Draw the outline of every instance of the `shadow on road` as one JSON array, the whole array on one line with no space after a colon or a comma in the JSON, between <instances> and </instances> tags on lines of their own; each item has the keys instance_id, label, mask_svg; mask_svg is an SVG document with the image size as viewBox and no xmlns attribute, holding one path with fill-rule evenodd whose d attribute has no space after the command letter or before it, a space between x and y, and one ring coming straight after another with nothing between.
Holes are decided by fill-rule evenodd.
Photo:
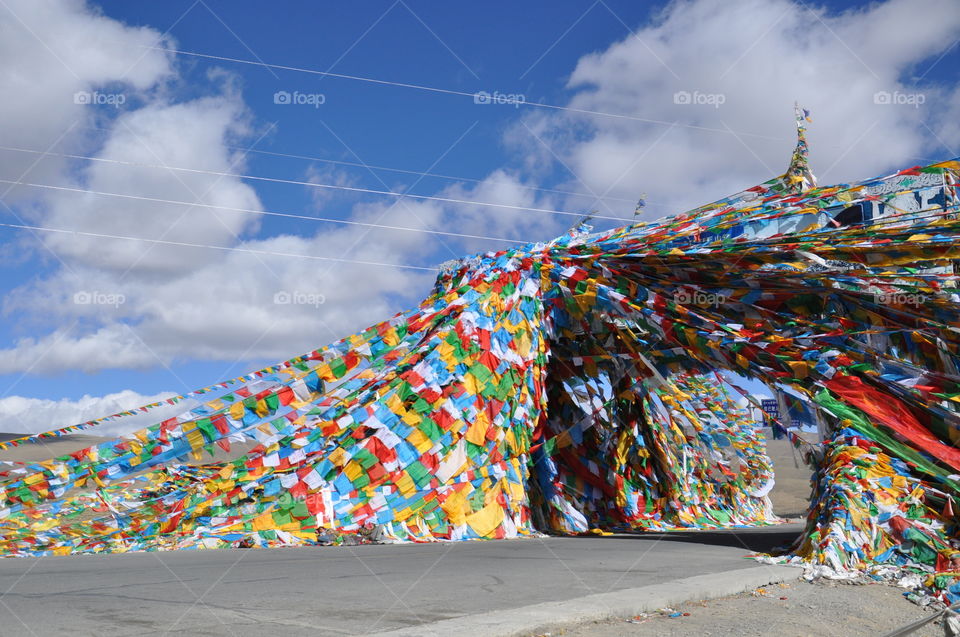
<instances>
[{"instance_id":1,"label":"shadow on road","mask_svg":"<svg viewBox=\"0 0 960 637\"><path fill-rule=\"evenodd\" d=\"M641 541L682 542L741 548L751 552L769 552L775 548L789 546L802 531L802 524L791 524L787 526L729 529L721 530L621 533L608 536L599 536L608 539L622 539L629 538ZM597 538L597 535L579 536Z\"/></svg>"}]
</instances>

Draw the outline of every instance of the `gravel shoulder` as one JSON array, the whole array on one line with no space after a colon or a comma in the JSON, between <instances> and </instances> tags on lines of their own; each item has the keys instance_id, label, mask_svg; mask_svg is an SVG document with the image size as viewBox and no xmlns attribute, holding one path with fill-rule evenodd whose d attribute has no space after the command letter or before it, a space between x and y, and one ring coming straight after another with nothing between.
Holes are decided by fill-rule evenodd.
<instances>
[{"instance_id":1,"label":"gravel shoulder","mask_svg":"<svg viewBox=\"0 0 960 637\"><path fill-rule=\"evenodd\" d=\"M646 617L620 618L587 623L574 627L539 634L554 637L674 637L700 636L723 637L776 636L780 637L871 636L881 635L932 613L902 598L903 590L886 584L855 585L835 582L821 582L812 584L800 581L768 586L747 593L705 601L692 601L658 613L648 613ZM936 622L931 622L911 634L917 637L943 637L943 628Z\"/></svg>"}]
</instances>

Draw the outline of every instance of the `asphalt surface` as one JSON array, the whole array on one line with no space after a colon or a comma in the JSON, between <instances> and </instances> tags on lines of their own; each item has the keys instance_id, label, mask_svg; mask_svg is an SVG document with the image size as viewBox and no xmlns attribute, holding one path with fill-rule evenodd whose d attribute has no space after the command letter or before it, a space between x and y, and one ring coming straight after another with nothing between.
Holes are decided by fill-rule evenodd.
<instances>
[{"instance_id":1,"label":"asphalt surface","mask_svg":"<svg viewBox=\"0 0 960 637\"><path fill-rule=\"evenodd\" d=\"M111 636L177 634L229 636L368 634L469 615L671 582L685 577L730 571L758 564L744 557L748 552L766 550L795 538L801 525L792 525L718 532L691 532L603 537L566 537L478 542L277 549L217 550L7 559L0 560L0 635L92 635Z\"/></svg>"}]
</instances>

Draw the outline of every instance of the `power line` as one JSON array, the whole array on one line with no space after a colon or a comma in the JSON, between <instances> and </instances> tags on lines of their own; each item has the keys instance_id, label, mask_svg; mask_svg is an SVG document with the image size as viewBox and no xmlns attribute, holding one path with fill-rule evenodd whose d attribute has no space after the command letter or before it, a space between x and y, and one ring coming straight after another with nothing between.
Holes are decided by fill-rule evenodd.
<instances>
[{"instance_id":1,"label":"power line","mask_svg":"<svg viewBox=\"0 0 960 637\"><path fill-rule=\"evenodd\" d=\"M178 171L197 174L203 174L220 177L229 177L248 180L353 192L441 202L475 206L481 206L581 217L583 213L487 202L472 201L446 197L406 193L349 186L259 176L156 164L148 164L108 158L6 146L0 145L0 150L84 160L120 165ZM622 217L596 215L594 217L618 221L627 221Z\"/></svg>"},{"instance_id":2,"label":"power line","mask_svg":"<svg viewBox=\"0 0 960 637\"><path fill-rule=\"evenodd\" d=\"M327 77L352 80L374 84L419 90L435 93L475 98L486 92L482 91L470 92L418 84L385 80L374 78L264 62L202 53L171 48L142 45L138 45L142 48L200 58L258 66L271 69L298 72ZM736 131L725 128L716 128L640 117L619 113L613 113L532 101L518 100L510 104L613 118L667 126L675 126L684 128L744 136L776 141L785 141L785 138L774 137L753 133Z\"/></svg>"},{"instance_id":3,"label":"power line","mask_svg":"<svg viewBox=\"0 0 960 637\"><path fill-rule=\"evenodd\" d=\"M447 236L514 243L527 243L526 241L496 237L418 228L413 228L349 220L301 215L290 213L234 207L159 198L102 191L21 181L15 181L0 178L0 183L45 189L128 199L203 208L302 220L318 221L383 229L407 231Z\"/></svg>"},{"instance_id":4,"label":"power line","mask_svg":"<svg viewBox=\"0 0 960 637\"><path fill-rule=\"evenodd\" d=\"M248 60L165 47L138 45L140 48L177 54L194 57L249 65L272 69L299 72L326 77L352 80L387 86L394 86L442 94L476 98L485 91L470 92L405 82L388 81L376 78L269 63L257 60ZM646 123L728 134L741 137L750 137L771 141L794 141L793 139L735 130L728 128L718 128L635 116L619 113L613 113L532 101L513 101L511 104L636 121ZM463 178L384 167L358 164L362 167L450 179L458 179L468 181L482 181L472 178ZM521 186L534 190L587 197L592 196L588 194ZM244 151L306 159L307 157L281 153L273 153L248 149ZM351 163L318 158L308 158L313 160L352 165ZM929 157L908 156L929 163ZM609 200L628 202L623 198L605 197ZM836 148L843 147L836 145L827 145Z\"/></svg>"},{"instance_id":5,"label":"power line","mask_svg":"<svg viewBox=\"0 0 960 637\"><path fill-rule=\"evenodd\" d=\"M139 241L157 244L208 249L274 256L292 257L319 260L366 265L372 265L415 270L437 272L439 268L398 264L320 256L251 249L232 246L221 246L206 244L183 242L90 232L19 224L0 223L0 227L84 236L98 238Z\"/></svg>"},{"instance_id":6,"label":"power line","mask_svg":"<svg viewBox=\"0 0 960 637\"><path fill-rule=\"evenodd\" d=\"M321 162L367 169L371 170L392 172L416 176L477 183L508 184L525 190L578 197L589 198L596 200L601 198L594 194L558 189L536 187L512 182L457 176L375 165L303 155L230 146L224 146L229 150L302 160ZM635 200L631 199L615 197L602 197L603 200L635 204Z\"/></svg>"},{"instance_id":7,"label":"power line","mask_svg":"<svg viewBox=\"0 0 960 637\"><path fill-rule=\"evenodd\" d=\"M224 145L224 148L244 154L257 154L308 161L312 161L366 169L370 171L385 171L415 176L476 183L508 184L525 190L608 201L636 204L636 199L607 196L600 197L593 193L588 193L559 189L537 187L514 182L493 180L451 175L385 166L292 153L288 153L236 146ZM106 132L112 132L112 128L93 126L83 126L84 129ZM647 204L669 207L665 202L646 200Z\"/></svg>"}]
</instances>

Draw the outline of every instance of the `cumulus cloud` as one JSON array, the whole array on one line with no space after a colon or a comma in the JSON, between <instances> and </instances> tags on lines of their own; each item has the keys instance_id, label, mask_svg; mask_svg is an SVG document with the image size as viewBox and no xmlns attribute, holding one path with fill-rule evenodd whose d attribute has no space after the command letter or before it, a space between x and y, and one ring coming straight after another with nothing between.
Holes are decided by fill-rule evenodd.
<instances>
[{"instance_id":1,"label":"cumulus cloud","mask_svg":"<svg viewBox=\"0 0 960 637\"><path fill-rule=\"evenodd\" d=\"M960 93L916 77L960 35L960 16L946 0L936 0L920 12L907 0L893 0L837 14L788 0L688 0L671 3L647 25L605 50L583 56L569 77L570 106L663 121L668 125L564 113L519 115L506 140L520 168L495 170L481 182L450 185L436 196L504 204L504 209L408 199L369 202L338 198L336 204L351 204L350 220L522 240L548 240L577 221L514 207L599 211L604 215L628 217L639 193L648 193L648 217L678 212L782 173L794 144L792 106L795 99L814 112L810 135L814 165L824 182L861 178L948 151L943 146L960 142ZM432 272L360 264L355 261L432 266L439 260L508 245L490 241L328 223L302 224L299 234L262 235L258 193L237 178L101 162L42 161L29 176L96 190L246 209L251 213L63 193L21 199L26 214L49 226L224 246L228 251L73 238L49 240L61 263L52 273L24 283L4 299L3 311L31 329L0 350L0 373L145 368L191 360L273 361L296 355L367 326L417 302L431 288ZM24 146L43 149L74 122L98 121L106 132L95 140L84 134L69 135L62 144L105 159L141 164L193 167L214 172L242 172L243 158L231 150L262 135L230 76L215 71L204 96L178 101L168 87L179 78L172 59L149 51L134 63L128 53L159 38L156 32L122 26L75 0L40 3L7 1L44 41L70 37L48 55L12 13L0 11L6 34L0 45L0 59L29 58L33 76L50 78L40 84L0 71L0 91L21 90L43 108L24 108L24 99L0 102L0 132ZM115 86L131 93L131 102L104 122L101 110L72 101L73 92ZM571 175L559 188L595 194L595 201L535 190L550 176L549 164ZM0 151L0 170L15 177L31 165L22 157ZM311 169L305 180L353 184L347 173ZM909 104L897 96L923 94L923 104ZM283 257L266 253L329 257L346 261ZM320 212L332 202L322 195L312 202ZM54 4L62 10L54 16L44 13ZM110 42L123 44L124 56Z\"/></svg>"},{"instance_id":2,"label":"cumulus cloud","mask_svg":"<svg viewBox=\"0 0 960 637\"><path fill-rule=\"evenodd\" d=\"M0 85L6 99L0 100L0 132L5 146L47 149L55 145L76 150L83 147L89 127L97 122L98 114L88 106L95 95L122 95L124 100L131 103L160 89L173 73L173 62L170 54L145 48L168 44L158 31L143 27L129 27L98 14L81 0L38 2L31 0L6 0L0 8L0 26L4 34L0 41ZM35 156L4 151L0 155L0 170L8 179L24 175L40 180L59 176L64 167L63 160L48 160L38 163ZM20 188L7 193L7 201L18 196L33 196L34 192Z\"/></svg>"},{"instance_id":3,"label":"cumulus cloud","mask_svg":"<svg viewBox=\"0 0 960 637\"><path fill-rule=\"evenodd\" d=\"M93 372L107 367L126 368L145 368L160 362L150 350L144 347L133 331L121 324L110 324L85 334L74 328L58 329L52 333L39 337L23 337L11 348L3 351L0 361L0 373L51 373L69 369Z\"/></svg>"},{"instance_id":4,"label":"cumulus cloud","mask_svg":"<svg viewBox=\"0 0 960 637\"><path fill-rule=\"evenodd\" d=\"M458 206L449 217L450 225L456 225L462 232L521 241L540 241L554 237L578 221L578 217L547 214L534 209L555 210L560 202L558 197L524 187L534 185L517 173L503 169L497 169L480 182L472 185L455 184L444 191L444 196L469 201L477 201L505 206ZM472 241L466 245L473 250L489 249L489 243L483 244Z\"/></svg>"},{"instance_id":5,"label":"cumulus cloud","mask_svg":"<svg viewBox=\"0 0 960 637\"><path fill-rule=\"evenodd\" d=\"M794 143L792 106L795 100L814 113L809 132L813 167L825 183L866 178L900 166L949 157L960 140L957 90L924 80L926 70L960 37L960 14L951 0L938 0L919 6L909 0L890 0L839 13L791 0L741 0L719 3L708 0L684 0L670 3L651 23L605 50L581 57L569 80L572 107L661 121L665 124L569 114L532 117L513 129L512 142L545 159L552 159L526 128L551 145L578 180L594 192L629 198L647 191L650 217L681 211L732 193L784 172Z\"/></svg>"},{"instance_id":6,"label":"cumulus cloud","mask_svg":"<svg viewBox=\"0 0 960 637\"><path fill-rule=\"evenodd\" d=\"M110 368L147 368L193 360L218 360L241 363L287 358L349 334L418 301L431 289L434 272L359 263L433 265L438 261L504 245L449 236L333 223L299 223L299 233L264 236L259 231L262 207L255 190L238 178L217 173L243 173L243 155L233 149L251 144L270 131L254 122L235 79L222 70L212 70L203 96L179 101L171 87L181 80L171 59L157 58L129 82L126 67L108 67L95 77L79 83L56 57L35 52L38 74L49 75L62 94L109 84L138 94L101 122L98 138L78 133L65 145L97 161L40 161L38 166L57 169L45 178L69 187L129 196L122 198L65 191L33 192L22 212L36 223L59 229L225 247L221 250L72 235L43 235L44 249L28 237L37 258L55 254L53 273L26 281L3 298L3 313L27 328L0 352L0 373L52 374L64 370L93 371ZM366 202L353 195L331 199L331 190L307 187L316 211L349 204L351 221L521 239L545 239L566 226L541 213L525 213L513 208L466 207L406 198ZM455 184L436 194L442 197L487 201L512 206L551 207L553 201L537 199L518 175L497 171L486 180L466 186ZM128 53L159 38L155 32L126 29L79 2L58 0L79 29L108 29L111 41L120 38ZM40 39L32 44L35 49L70 26L45 27L24 3L23 24L12 14L0 15L24 43L29 43L27 23ZM68 100L50 113L53 120L93 118L104 109ZM309 166L305 181L355 185L355 174ZM91 66L81 59L98 39L71 54L81 68ZM44 148L43 135L21 140L26 148ZM109 46L95 55L122 56ZM197 205L157 202L148 199L189 202ZM28 170L28 181L45 181ZM43 107L31 116L40 118L49 111ZM0 87L14 83L0 74ZM32 127L30 120L21 116L24 130Z\"/></svg>"},{"instance_id":7,"label":"cumulus cloud","mask_svg":"<svg viewBox=\"0 0 960 637\"><path fill-rule=\"evenodd\" d=\"M59 191L46 199L43 223L53 228L182 242L230 246L242 235L258 228L260 202L254 190L237 178L221 174L242 171L244 159L228 150L229 142L248 135L246 110L239 95L227 85L224 93L183 103L170 104L158 101L120 115L112 122L109 134L96 156L100 161L89 162L79 174L79 185L93 191L172 201L188 201L196 206ZM47 242L51 249L72 265L106 269L141 276L153 273L169 274L188 271L219 257L209 251L181 247L69 235L53 234ZM247 214L210 206L248 210Z\"/></svg>"},{"instance_id":8,"label":"cumulus cloud","mask_svg":"<svg viewBox=\"0 0 960 637\"><path fill-rule=\"evenodd\" d=\"M389 317L397 308L413 306L430 291L436 272L375 264L405 264L429 268L439 260L460 258L466 253L504 247L502 243L424 233L415 230L453 230L458 233L542 241L556 235L577 219L525 211L474 206L450 208L433 201L398 200L354 205L351 221L406 227L409 231L329 223L317 224L306 237L284 234L233 243L234 250L213 254L193 247L209 260L180 272L168 272L145 285L136 263L131 273L115 272L79 258L55 275L21 287L6 299L6 312L51 316L60 327L44 337L26 336L9 348L0 350L0 374L30 369L31 373L53 373L65 369L145 368L189 360L219 360L234 363L281 360L313 349ZM437 194L444 197L544 208L552 202L535 197L507 173L498 172L474 186L453 185Z\"/></svg>"},{"instance_id":9,"label":"cumulus cloud","mask_svg":"<svg viewBox=\"0 0 960 637\"><path fill-rule=\"evenodd\" d=\"M175 395L168 392L152 395L142 395L129 389L99 397L86 395L75 400L50 400L12 396L0 398L0 430L21 433L38 433L73 425L167 399ZM84 432L96 435L115 435L135 430L180 413L194 406L195 402L186 401L175 404L159 406L148 412L127 416L99 425Z\"/></svg>"},{"instance_id":10,"label":"cumulus cloud","mask_svg":"<svg viewBox=\"0 0 960 637\"><path fill-rule=\"evenodd\" d=\"M145 287L135 279L107 278L97 291L65 274L43 282L32 290L20 290L18 297L25 313L55 306L63 321L71 326L40 338L26 337L0 353L0 374L28 369L33 373L53 373L65 369L143 368L185 360L221 360L241 363L251 360L288 358L329 342L389 316L395 310L385 291L397 294L406 302L427 292L434 277L431 272L250 253L243 250L310 256L314 255L382 263L403 263L423 242L417 233L366 232L361 228L340 226L306 238L287 235L243 242L217 260L179 276L165 278Z\"/></svg>"}]
</instances>

